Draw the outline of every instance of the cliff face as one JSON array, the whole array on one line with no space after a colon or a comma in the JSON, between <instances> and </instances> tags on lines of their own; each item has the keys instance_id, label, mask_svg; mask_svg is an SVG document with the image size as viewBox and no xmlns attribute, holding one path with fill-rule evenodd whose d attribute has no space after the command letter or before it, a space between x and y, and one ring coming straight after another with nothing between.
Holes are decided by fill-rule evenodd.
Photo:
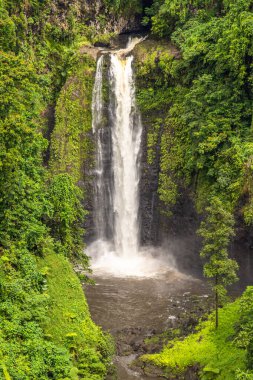
<instances>
[{"instance_id":1,"label":"cliff face","mask_svg":"<svg viewBox=\"0 0 253 380\"><path fill-rule=\"evenodd\" d=\"M170 102L166 100L166 93L159 93L159 82L162 78L162 71L159 66L163 59L169 60L176 59L180 56L179 51L170 43L163 41L159 41L149 38L135 48L134 53L135 57L137 97L142 116L143 130L140 193L141 193L140 204L141 236L142 245L162 245L177 258L179 268L185 270L200 271L200 265L198 255L200 248L200 240L195 233L201 220L195 209L191 190L185 187L181 181L177 179L178 197L171 197L171 203L169 208L161 199L162 195L160 191L161 181L165 175L163 165L165 159L164 136L166 132L166 119L170 106ZM171 148L166 143L166 149ZM169 191L171 185L167 184ZM173 167L173 161L170 166Z\"/></svg>"},{"instance_id":2,"label":"cliff face","mask_svg":"<svg viewBox=\"0 0 253 380\"><path fill-rule=\"evenodd\" d=\"M189 193L184 189L182 189L183 194L168 213L160 199L158 191L161 168L161 141L167 109L156 103L152 104L152 93L147 95L151 90L151 82L146 81L146 74L143 70L146 61L152 59L155 63L162 52L168 52L175 57L178 53L171 44L159 44L149 39L136 47L134 52L137 98L142 115L143 132L142 139L141 174L140 189L140 207L141 241L143 245L158 245L164 243L174 251L176 248L178 256L183 255L187 264L187 256L191 257L198 250L199 246L195 233L199 220ZM95 143L91 128L91 110L92 92L95 74L96 60L98 49L86 46L82 46L81 51L81 57L79 63L75 66L71 75L66 82L60 93L55 110L55 125L51 134L50 149L50 168L52 173L68 172L85 192L85 200L84 207L88 212L85 225L87 243L94 238L93 205L95 150ZM105 105L105 117L108 118L108 109ZM106 85L104 91L104 97L108 97ZM108 63L105 61L105 76Z\"/></svg>"},{"instance_id":3,"label":"cliff face","mask_svg":"<svg viewBox=\"0 0 253 380\"><path fill-rule=\"evenodd\" d=\"M90 15L89 26L95 29L99 33L114 33L116 34L128 32L135 31L140 29L141 14L141 4L135 8L131 9L121 12L120 10L115 13L111 12L109 8L105 6L105 1L101 0L96 0L96 2L90 0L86 0L84 6L85 10L85 14Z\"/></svg>"},{"instance_id":4,"label":"cliff face","mask_svg":"<svg viewBox=\"0 0 253 380\"><path fill-rule=\"evenodd\" d=\"M172 146L166 118L171 104L167 99L166 89L159 92L159 83L163 74L161 68L164 61L169 62L180 57L179 51L170 43L153 40L149 38L134 49L137 101L141 111L143 127L141 164L140 199L141 242L145 245L163 245L177 257L179 269L201 271L201 265L198 256L202 242L196 233L201 221L201 216L196 210L196 201L194 191L194 181L192 186L185 184L184 179L176 178L174 183L170 182L171 175L166 162L166 172L164 168L164 163ZM91 128L91 104L98 48L83 46L80 51L82 57L61 91L56 108L56 122L51 138L50 166L53 173L66 172L70 173L85 193L85 202L84 207L88 212L85 225L87 242L94 240L93 204L95 148L95 143ZM237 229L240 233L232 246L232 255L239 256L240 252L237 241L246 241L245 250L250 243L243 222L239 220ZM160 190L166 188L169 193L169 202L164 202L164 193ZM178 157L172 157L168 167L173 169L174 161ZM104 97L108 97L106 85L104 91ZM107 118L108 111L105 106L105 113ZM105 77L107 64L105 62Z\"/></svg>"},{"instance_id":5,"label":"cliff face","mask_svg":"<svg viewBox=\"0 0 253 380\"><path fill-rule=\"evenodd\" d=\"M113 1L101 0L94 1L90 0L80 1L82 0L52 0L50 3L50 7L43 8L42 10L45 15L45 28L43 25L44 32L50 31L51 36L55 34L56 40L61 33L61 38L68 38L71 34L75 35L79 33L86 35L88 39L89 39L95 42L99 35L102 39L108 34L117 34L132 31L139 30L141 26L140 22L141 20L142 6L141 1L135 1L133 5L124 7L123 5L116 6ZM40 32L41 25L37 28Z\"/></svg>"},{"instance_id":6,"label":"cliff face","mask_svg":"<svg viewBox=\"0 0 253 380\"><path fill-rule=\"evenodd\" d=\"M96 66L96 62L93 56L94 52L90 54L83 52L78 63L73 69L73 71L60 92L55 109L55 123L50 137L49 156L49 162L50 172L54 175L61 173L68 173L79 186L84 194L84 209L89 212L84 226L87 231L88 236L92 230L92 205L93 183L94 155L95 148L92 133L92 118L91 109L93 82Z\"/></svg>"},{"instance_id":7,"label":"cliff face","mask_svg":"<svg viewBox=\"0 0 253 380\"><path fill-rule=\"evenodd\" d=\"M141 110L143 126L142 149L142 173L140 187L141 196L140 201L141 239L143 244L164 245L176 258L179 269L197 273L202 273L202 263L199 258L199 254L202 244L201 239L197 232L205 215L198 209L199 197L196 188L197 177L189 179L173 173L178 157L173 153L173 126L167 120L172 101L170 91L171 85L176 87L177 83L166 83L165 65L170 68L170 62L181 59L180 53L171 43L149 38L134 49L135 58L137 95L139 106ZM235 236L229 247L230 255L240 263L240 274L249 279L247 272L252 260L250 250L252 246L252 228L246 226L241 214L239 206L235 216L236 221Z\"/></svg>"},{"instance_id":8,"label":"cliff face","mask_svg":"<svg viewBox=\"0 0 253 380\"><path fill-rule=\"evenodd\" d=\"M143 127L142 144L140 194L140 206L141 240L142 244L149 244L156 245L178 234L178 230L184 236L193 234L196 217L193 206L187 207L192 202L185 191L185 197L181 197L177 205L173 207L173 216L166 215L163 203L159 199L158 191L161 160L161 139L167 110L156 104L152 106L152 99L141 100L144 91L149 92L150 88L143 71L143 66L146 60L152 58L155 62L161 53L169 51L174 56L178 53L172 45L166 43L157 45L157 41L153 41L149 39L138 46L134 51L135 59L136 90L139 106L141 110ZM93 208L93 184L94 178L93 174L95 155L95 142L91 130L91 102L95 71L95 60L98 53L98 49L85 46L81 48L82 58L63 88L58 99L56 110L56 122L51 141L51 151L50 166L53 173L63 172L67 171L82 188L86 195L85 206L89 213L86 219L86 240L88 241L94 237L94 228L92 212ZM105 105L105 119L108 119L108 109ZM104 78L106 78L106 68L109 63L105 62ZM104 91L104 97L108 97L106 85Z\"/></svg>"}]
</instances>

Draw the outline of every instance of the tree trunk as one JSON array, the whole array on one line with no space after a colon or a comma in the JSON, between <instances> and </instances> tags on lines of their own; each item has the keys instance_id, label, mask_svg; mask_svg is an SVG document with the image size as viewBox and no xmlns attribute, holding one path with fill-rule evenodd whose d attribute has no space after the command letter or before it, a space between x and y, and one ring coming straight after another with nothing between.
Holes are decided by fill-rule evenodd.
<instances>
[{"instance_id":1,"label":"tree trunk","mask_svg":"<svg viewBox=\"0 0 253 380\"><path fill-rule=\"evenodd\" d=\"M219 300L217 287L218 283L218 279L216 275L215 280L215 286L216 284L215 293L215 328L217 329L219 324L218 307Z\"/></svg>"}]
</instances>

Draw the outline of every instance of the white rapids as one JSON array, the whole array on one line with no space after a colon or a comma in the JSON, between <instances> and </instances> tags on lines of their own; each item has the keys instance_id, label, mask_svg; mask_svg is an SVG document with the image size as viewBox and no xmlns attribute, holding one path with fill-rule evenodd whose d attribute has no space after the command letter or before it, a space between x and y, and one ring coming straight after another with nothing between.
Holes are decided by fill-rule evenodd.
<instances>
[{"instance_id":1,"label":"white rapids","mask_svg":"<svg viewBox=\"0 0 253 380\"><path fill-rule=\"evenodd\" d=\"M132 66L133 56L129 54L135 45L142 40L133 38L125 49L121 49L116 52L110 52L109 82L110 96L109 112L110 132L103 124L104 115L103 98L103 55L98 59L95 82L93 92L92 115L93 119L92 126L97 141L95 195L94 209L94 219L97 237L96 241L88 246L86 252L92 259L92 267L96 275L106 273L116 276L125 276L150 277L172 269L175 265L172 256L164 255L160 248L140 248L139 213L139 191L142 126L140 114L136 105L135 94L135 86ZM105 134L108 138L107 147L103 147Z\"/></svg>"}]
</instances>

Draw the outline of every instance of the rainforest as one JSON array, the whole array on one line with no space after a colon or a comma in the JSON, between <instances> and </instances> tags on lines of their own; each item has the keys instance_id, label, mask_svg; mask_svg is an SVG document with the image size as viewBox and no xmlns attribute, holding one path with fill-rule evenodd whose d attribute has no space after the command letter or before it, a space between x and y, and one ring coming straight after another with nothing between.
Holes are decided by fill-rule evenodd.
<instances>
[{"instance_id":1,"label":"rainforest","mask_svg":"<svg viewBox=\"0 0 253 380\"><path fill-rule=\"evenodd\" d=\"M253 0L0 0L0 380L160 380L253 380L253 51Z\"/></svg>"}]
</instances>

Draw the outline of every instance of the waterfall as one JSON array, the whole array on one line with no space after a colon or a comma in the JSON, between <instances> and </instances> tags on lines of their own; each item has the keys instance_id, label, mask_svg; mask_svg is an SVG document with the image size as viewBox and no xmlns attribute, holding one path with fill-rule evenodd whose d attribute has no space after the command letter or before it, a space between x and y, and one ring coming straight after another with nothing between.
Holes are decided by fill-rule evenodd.
<instances>
[{"instance_id":1,"label":"waterfall","mask_svg":"<svg viewBox=\"0 0 253 380\"><path fill-rule=\"evenodd\" d=\"M136 44L142 40L133 38L125 49L121 49L115 52L106 52L98 59L92 99L92 128L96 143L96 163L94 183L94 222L96 233L96 241L87 248L87 254L93 258L92 266L94 270L109 273L118 276L149 276L161 271L164 266L161 262L153 257L154 250L140 248L139 235L139 196L140 162L142 127L140 114L136 105L135 92L135 84L133 72L133 56L129 55ZM109 96L109 104L104 104L103 95L103 83L108 79L107 97ZM107 69L108 61L109 67L107 74L103 79L103 74Z\"/></svg>"},{"instance_id":2,"label":"waterfall","mask_svg":"<svg viewBox=\"0 0 253 380\"><path fill-rule=\"evenodd\" d=\"M113 226L112 201L112 184L110 172L110 165L109 165L111 153L110 140L110 132L103 123L104 112L103 111L104 107L103 96L103 69L104 57L103 55L98 58L95 80L92 97L92 127L93 133L96 137L97 144L96 151L96 161L94 197L94 221L97 238L101 240L111 238L112 234Z\"/></svg>"},{"instance_id":3,"label":"waterfall","mask_svg":"<svg viewBox=\"0 0 253 380\"><path fill-rule=\"evenodd\" d=\"M102 54L98 59L94 85L93 89L92 98L92 129L94 134L101 125L103 116L103 96L102 92L103 80L103 69L104 57Z\"/></svg>"},{"instance_id":4,"label":"waterfall","mask_svg":"<svg viewBox=\"0 0 253 380\"><path fill-rule=\"evenodd\" d=\"M110 75L111 95L112 137L113 157L114 187L113 201L114 221L114 240L116 252L121 256L129 257L137 255L139 246L139 226L138 221L139 199L139 160L142 126L135 103L135 91L132 66L133 56L122 58L116 54L112 54L111 57Z\"/></svg>"}]
</instances>

